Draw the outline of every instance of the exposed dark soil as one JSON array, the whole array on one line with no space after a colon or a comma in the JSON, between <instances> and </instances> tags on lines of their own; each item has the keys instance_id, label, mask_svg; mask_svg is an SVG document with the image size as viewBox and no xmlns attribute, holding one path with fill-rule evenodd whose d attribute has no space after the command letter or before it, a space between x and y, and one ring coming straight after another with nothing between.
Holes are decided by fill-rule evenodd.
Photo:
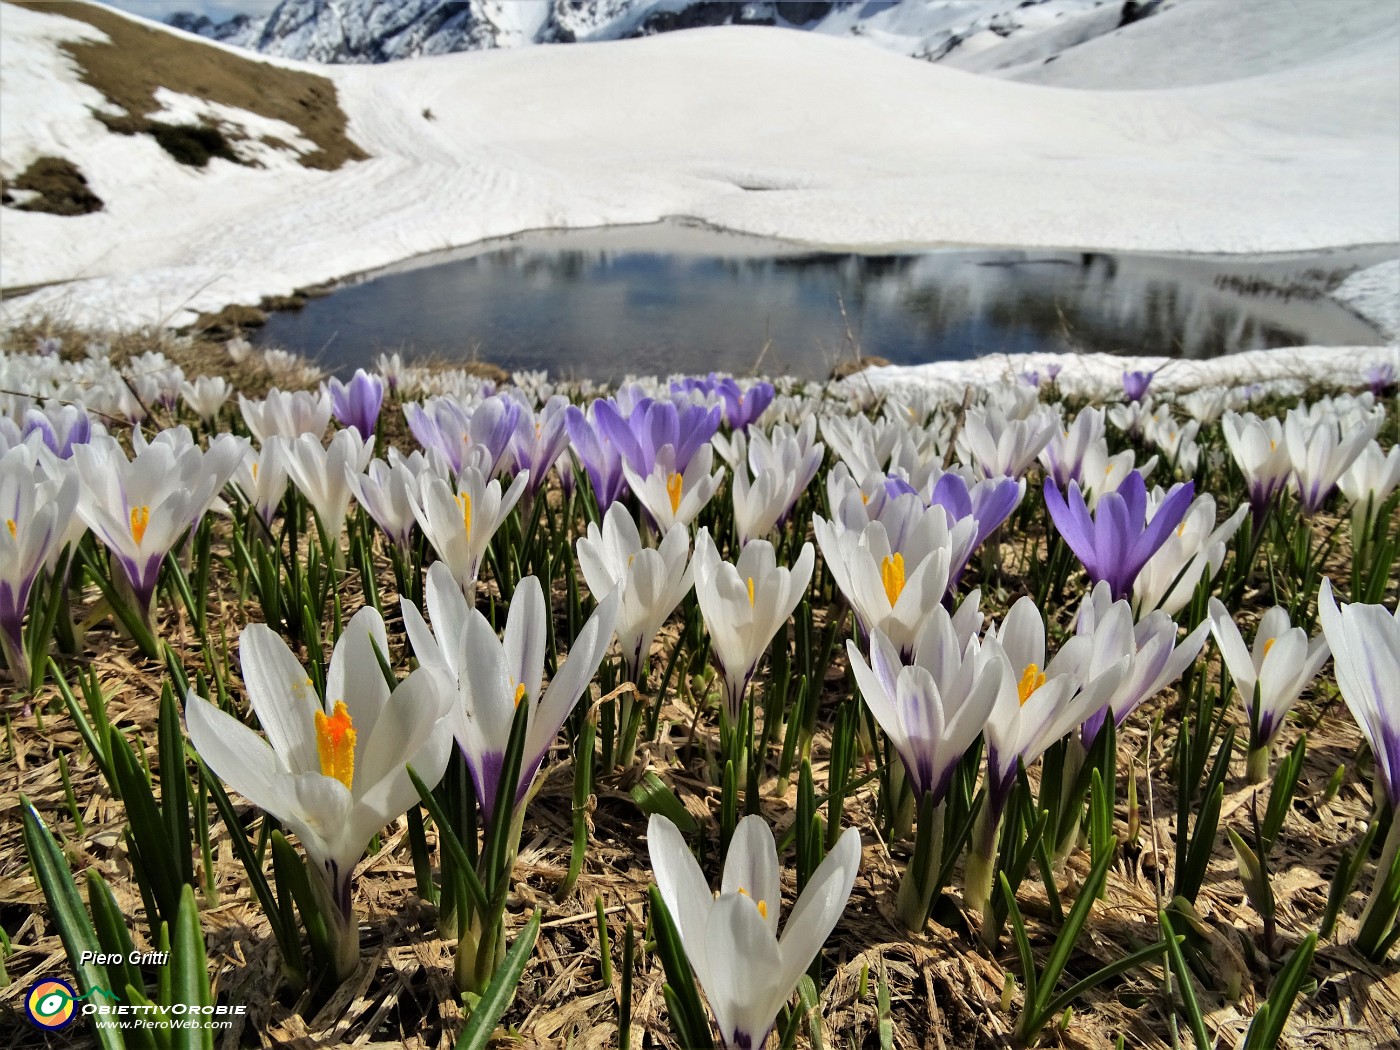
<instances>
[{"instance_id":1,"label":"exposed dark soil","mask_svg":"<svg viewBox=\"0 0 1400 1050\"><path fill-rule=\"evenodd\" d=\"M12 182L6 183L3 193L3 204L23 210L43 212L66 216L87 214L102 210L104 203L89 187L85 177L77 167L69 161L60 157L45 156L37 159ZM19 201L9 193L13 189L36 192L38 196L28 200Z\"/></svg>"},{"instance_id":2,"label":"exposed dark soil","mask_svg":"<svg viewBox=\"0 0 1400 1050\"><path fill-rule=\"evenodd\" d=\"M340 109L334 85L327 78L271 65L141 25L95 4L64 3L53 0L27 0L22 5L49 14L73 18L93 26L109 36L110 43L74 41L61 45L79 67L83 82L96 89L125 116L100 115L109 128L124 133L149 133L174 154L170 142L193 158L190 145L200 146L188 130L148 119L162 108L154 95L158 87L294 124L318 149L298 158L304 167L333 171L348 161L365 159L367 154L347 136L345 113ZM204 147L206 156L223 156L216 149ZM204 125L224 139L219 129Z\"/></svg>"}]
</instances>

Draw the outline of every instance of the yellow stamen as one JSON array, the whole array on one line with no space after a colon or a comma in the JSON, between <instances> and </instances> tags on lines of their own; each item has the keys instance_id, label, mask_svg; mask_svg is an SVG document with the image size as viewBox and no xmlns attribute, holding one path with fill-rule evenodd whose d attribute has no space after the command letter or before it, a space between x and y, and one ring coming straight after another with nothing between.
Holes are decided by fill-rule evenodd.
<instances>
[{"instance_id":1,"label":"yellow stamen","mask_svg":"<svg viewBox=\"0 0 1400 1050\"><path fill-rule=\"evenodd\" d=\"M332 715L328 716L321 710L315 711L315 722L318 750L322 774L337 779L348 789L352 787L355 749L357 734L344 701L336 701Z\"/></svg>"},{"instance_id":2,"label":"yellow stamen","mask_svg":"<svg viewBox=\"0 0 1400 1050\"><path fill-rule=\"evenodd\" d=\"M1019 682L1017 687L1020 704L1024 705L1033 693L1046 683L1046 676L1035 663L1031 663L1026 668Z\"/></svg>"},{"instance_id":3,"label":"yellow stamen","mask_svg":"<svg viewBox=\"0 0 1400 1050\"><path fill-rule=\"evenodd\" d=\"M681 501L683 480L680 473L672 473L668 478L666 486L673 514L677 513Z\"/></svg>"},{"instance_id":4,"label":"yellow stamen","mask_svg":"<svg viewBox=\"0 0 1400 1050\"><path fill-rule=\"evenodd\" d=\"M869 494L862 492L861 497L864 505L868 505L870 498Z\"/></svg>"},{"instance_id":5,"label":"yellow stamen","mask_svg":"<svg viewBox=\"0 0 1400 1050\"><path fill-rule=\"evenodd\" d=\"M766 901L760 900L755 902L758 912L762 918L766 919L768 911ZM741 895L752 899L746 888L740 887L737 892Z\"/></svg>"},{"instance_id":6,"label":"yellow stamen","mask_svg":"<svg viewBox=\"0 0 1400 1050\"><path fill-rule=\"evenodd\" d=\"M524 683L519 683L516 688L514 698L514 703L517 708L521 701L526 695L527 691Z\"/></svg>"},{"instance_id":7,"label":"yellow stamen","mask_svg":"<svg viewBox=\"0 0 1400 1050\"><path fill-rule=\"evenodd\" d=\"M751 607L753 607L755 602L755 598L754 581L752 577L748 577L747 581L748 597Z\"/></svg>"},{"instance_id":8,"label":"yellow stamen","mask_svg":"<svg viewBox=\"0 0 1400 1050\"><path fill-rule=\"evenodd\" d=\"M251 466L251 472L252 478L256 483L259 468L259 464L255 462Z\"/></svg>"},{"instance_id":9,"label":"yellow stamen","mask_svg":"<svg viewBox=\"0 0 1400 1050\"><path fill-rule=\"evenodd\" d=\"M1186 523L1184 519L1178 527L1177 532L1177 536L1183 536Z\"/></svg>"},{"instance_id":10,"label":"yellow stamen","mask_svg":"<svg viewBox=\"0 0 1400 1050\"><path fill-rule=\"evenodd\" d=\"M881 576L886 595L892 607L896 604L906 582L904 561L901 554L897 552L883 559L881 565Z\"/></svg>"},{"instance_id":11,"label":"yellow stamen","mask_svg":"<svg viewBox=\"0 0 1400 1050\"><path fill-rule=\"evenodd\" d=\"M141 543L149 523L149 507L144 505L132 509L130 513L130 529L132 537L137 544Z\"/></svg>"},{"instance_id":12,"label":"yellow stamen","mask_svg":"<svg viewBox=\"0 0 1400 1050\"><path fill-rule=\"evenodd\" d=\"M17 529L15 521L12 519L7 519L7 527L12 538L17 538Z\"/></svg>"},{"instance_id":13,"label":"yellow stamen","mask_svg":"<svg viewBox=\"0 0 1400 1050\"><path fill-rule=\"evenodd\" d=\"M1265 641L1262 655L1267 656L1270 650L1273 646L1275 644L1276 638L1270 638Z\"/></svg>"},{"instance_id":14,"label":"yellow stamen","mask_svg":"<svg viewBox=\"0 0 1400 1050\"><path fill-rule=\"evenodd\" d=\"M463 521L466 534L470 537L472 529L472 500L470 494L466 493L462 493L455 497L462 510Z\"/></svg>"}]
</instances>

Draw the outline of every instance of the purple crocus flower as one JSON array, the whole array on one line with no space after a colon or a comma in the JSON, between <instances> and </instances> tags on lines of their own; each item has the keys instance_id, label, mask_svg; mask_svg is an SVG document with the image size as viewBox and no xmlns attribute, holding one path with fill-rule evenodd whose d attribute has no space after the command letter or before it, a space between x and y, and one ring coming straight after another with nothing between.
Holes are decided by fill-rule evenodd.
<instances>
[{"instance_id":1,"label":"purple crocus flower","mask_svg":"<svg viewBox=\"0 0 1400 1050\"><path fill-rule=\"evenodd\" d=\"M1025 480L1006 477L981 480L971 485L959 474L950 471L943 474L932 487L929 506L941 506L948 515L950 529L963 519L972 518L977 524L972 543L961 560L955 560L950 566L950 591L958 582L971 556L1010 515L1020 503L1025 491Z\"/></svg>"},{"instance_id":2,"label":"purple crocus flower","mask_svg":"<svg viewBox=\"0 0 1400 1050\"><path fill-rule=\"evenodd\" d=\"M485 449L485 461L477 464L488 477L497 475L510 464L511 439L515 431L521 408L520 403L501 395L493 395L469 408L455 399L444 397L433 398L424 404L408 403L404 405L404 413L411 431L425 450L436 449L444 456L454 475L461 473L469 450L478 447Z\"/></svg>"},{"instance_id":3,"label":"purple crocus flower","mask_svg":"<svg viewBox=\"0 0 1400 1050\"><path fill-rule=\"evenodd\" d=\"M374 435L384 396L384 383L380 377L368 374L362 369L357 369L349 384L342 384L338 378L331 378L328 383L335 418L344 426L352 427L358 431L362 439L368 439Z\"/></svg>"},{"instance_id":4,"label":"purple crocus flower","mask_svg":"<svg viewBox=\"0 0 1400 1050\"><path fill-rule=\"evenodd\" d=\"M613 401L606 399L595 402L595 421L617 447L629 467L644 478L654 471L657 451L668 445L674 450L673 469L683 474L697 450L712 438L718 428L721 416L719 407L665 400L642 399L626 417Z\"/></svg>"},{"instance_id":5,"label":"purple crocus flower","mask_svg":"<svg viewBox=\"0 0 1400 1050\"><path fill-rule=\"evenodd\" d=\"M1034 370L1024 370L1019 375L1019 379L1022 384L1034 388L1039 388L1041 379L1039 371Z\"/></svg>"},{"instance_id":6,"label":"purple crocus flower","mask_svg":"<svg viewBox=\"0 0 1400 1050\"><path fill-rule=\"evenodd\" d=\"M533 499L543 485L550 469L568 445L569 435L566 426L567 399L559 394L549 399L537 414L528 408L522 407L511 443L516 471L528 470L529 474L526 489L526 500Z\"/></svg>"},{"instance_id":7,"label":"purple crocus flower","mask_svg":"<svg viewBox=\"0 0 1400 1050\"><path fill-rule=\"evenodd\" d=\"M23 439L35 432L39 433L47 448L62 460L71 458L73 445L89 442L91 434L91 421L85 408L77 405L50 405L41 410L32 408L26 412L21 433Z\"/></svg>"},{"instance_id":8,"label":"purple crocus flower","mask_svg":"<svg viewBox=\"0 0 1400 1050\"><path fill-rule=\"evenodd\" d=\"M718 398L723 408L723 420L730 429L737 431L745 428L760 417L775 398L775 389L772 384L762 381L757 381L744 388L731 376L721 376L711 371L706 378L688 377L673 381L671 385L672 393L701 394L709 398Z\"/></svg>"},{"instance_id":9,"label":"purple crocus flower","mask_svg":"<svg viewBox=\"0 0 1400 1050\"><path fill-rule=\"evenodd\" d=\"M1123 371L1122 376L1122 383L1125 394L1130 401L1138 402L1142 401L1156 373L1151 371Z\"/></svg>"},{"instance_id":10,"label":"purple crocus flower","mask_svg":"<svg viewBox=\"0 0 1400 1050\"><path fill-rule=\"evenodd\" d=\"M775 389L772 384L760 381L752 384L746 389L741 389L735 379L727 378L719 383L717 390L723 402L725 423L734 431L742 430L758 419L772 402L775 396Z\"/></svg>"},{"instance_id":11,"label":"purple crocus flower","mask_svg":"<svg viewBox=\"0 0 1400 1050\"><path fill-rule=\"evenodd\" d=\"M1046 478L1044 490L1047 507L1054 525L1081 562L1092 582L1108 581L1113 600L1131 599L1133 584L1140 571L1184 518L1194 496L1194 482L1174 485L1149 522L1146 515L1146 487L1141 472L1134 470L1129 472L1117 490L1100 495L1095 512L1089 512L1077 482L1070 484L1067 501L1052 478Z\"/></svg>"},{"instance_id":12,"label":"purple crocus flower","mask_svg":"<svg viewBox=\"0 0 1400 1050\"><path fill-rule=\"evenodd\" d=\"M572 447L588 474L599 511L604 511L620 498L626 487L622 455L608 433L597 421L598 406L606 403L600 400L594 402L594 418L590 420L578 406L569 406L565 413L566 426Z\"/></svg>"},{"instance_id":13,"label":"purple crocus flower","mask_svg":"<svg viewBox=\"0 0 1400 1050\"><path fill-rule=\"evenodd\" d=\"M1372 365L1366 370L1365 377L1368 388L1373 395L1378 398L1384 396L1390 389L1394 388L1397 382L1397 373L1395 367L1387 362Z\"/></svg>"}]
</instances>

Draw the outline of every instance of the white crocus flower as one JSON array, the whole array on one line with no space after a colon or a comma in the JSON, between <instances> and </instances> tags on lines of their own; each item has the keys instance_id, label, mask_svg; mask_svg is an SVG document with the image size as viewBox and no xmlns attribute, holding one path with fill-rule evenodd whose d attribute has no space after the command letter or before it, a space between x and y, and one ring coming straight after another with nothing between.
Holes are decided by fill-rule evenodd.
<instances>
[{"instance_id":1,"label":"white crocus flower","mask_svg":"<svg viewBox=\"0 0 1400 1050\"><path fill-rule=\"evenodd\" d=\"M1362 450L1349 468L1339 478L1338 487L1352 507L1354 536L1367 534L1379 515L1381 507L1400 484L1400 445L1391 446L1389 453L1384 453L1377 441L1371 440Z\"/></svg>"},{"instance_id":2,"label":"white crocus flower","mask_svg":"<svg viewBox=\"0 0 1400 1050\"><path fill-rule=\"evenodd\" d=\"M1003 660L988 670L989 657L1001 658L1000 650L983 652L975 633L981 617L975 597L950 615L941 605L929 616L914 645L912 663L906 664L894 643L878 628L870 634L868 665L854 639L847 642L847 651L856 680L868 707L899 753L917 799L931 793L938 803L946 795L956 764L983 729L999 693L999 676L1006 668Z\"/></svg>"},{"instance_id":3,"label":"white crocus flower","mask_svg":"<svg viewBox=\"0 0 1400 1050\"><path fill-rule=\"evenodd\" d=\"M1284 440L1282 424L1275 418L1261 419L1250 412L1242 416L1226 411L1221 421L1223 435L1230 452L1245 478L1256 521L1286 483L1292 470L1292 463Z\"/></svg>"},{"instance_id":4,"label":"white crocus flower","mask_svg":"<svg viewBox=\"0 0 1400 1050\"><path fill-rule=\"evenodd\" d=\"M1076 624L1077 633L1096 637L1107 632L1109 637L1095 645L1095 651L1100 663L1114 663L1123 652L1130 657L1126 672L1101 709L1087 719L1081 731L1084 748L1089 748L1111 712L1117 727L1141 704L1175 681L1196 658L1204 644L1210 625L1205 621L1178 643L1178 626L1169 614L1161 610L1152 611L1135 624L1131 607L1126 599L1113 601L1109 584L1101 580L1083 600Z\"/></svg>"},{"instance_id":5,"label":"white crocus flower","mask_svg":"<svg viewBox=\"0 0 1400 1050\"><path fill-rule=\"evenodd\" d=\"M1297 410L1290 410L1284 422L1283 432L1293 471L1293 478L1304 516L1310 516L1317 511L1336 487L1339 479L1351 466L1375 435L1379 421L1373 417L1344 430L1340 420L1331 417L1310 425Z\"/></svg>"},{"instance_id":6,"label":"white crocus flower","mask_svg":"<svg viewBox=\"0 0 1400 1050\"><path fill-rule=\"evenodd\" d=\"M586 535L577 541L577 559L591 594L599 601L617 590L623 595L615 632L632 682L639 682L643 664L656 633L693 585L693 570L689 564L690 538L686 527L672 525L655 549L643 546L638 528L621 503L613 503L604 516L602 527L589 522Z\"/></svg>"},{"instance_id":7,"label":"white crocus flower","mask_svg":"<svg viewBox=\"0 0 1400 1050\"><path fill-rule=\"evenodd\" d=\"M1060 429L1057 417L1048 409L1039 410L1024 418L1009 418L999 409L989 406L983 410L973 409L967 412L962 430L955 441L960 460L986 477L1021 477Z\"/></svg>"},{"instance_id":8,"label":"white crocus flower","mask_svg":"<svg viewBox=\"0 0 1400 1050\"><path fill-rule=\"evenodd\" d=\"M697 534L693 567L696 596L710 639L714 658L724 676L726 687L726 710L732 725L738 722L746 690L758 664L780 627L785 623L805 593L813 571L815 555L811 542L805 543L792 570L777 565L775 548L765 540L753 540L743 548L735 565L722 561L706 527Z\"/></svg>"},{"instance_id":9,"label":"white crocus flower","mask_svg":"<svg viewBox=\"0 0 1400 1050\"><path fill-rule=\"evenodd\" d=\"M1067 489L1071 481L1083 481L1085 458L1090 448L1102 444L1106 452L1105 431L1105 411L1102 407L1086 406L1077 415L1069 426L1057 429L1039 455L1039 461L1061 489Z\"/></svg>"},{"instance_id":10,"label":"white crocus flower","mask_svg":"<svg viewBox=\"0 0 1400 1050\"><path fill-rule=\"evenodd\" d=\"M413 494L419 487L420 472L416 472L402 456L391 456L390 461L375 459L370 461L365 473L361 474L347 465L346 480L355 498L395 546L404 551L409 550L416 521L413 508ZM424 458L420 452L413 452L421 462Z\"/></svg>"},{"instance_id":11,"label":"white crocus flower","mask_svg":"<svg viewBox=\"0 0 1400 1050\"><path fill-rule=\"evenodd\" d=\"M1191 600L1201 579L1213 580L1223 564L1228 543L1242 523L1249 510L1249 504L1243 504L1224 522L1216 526L1216 504L1212 495L1206 494L1196 498L1177 527L1140 571L1133 584L1133 603L1139 614L1159 608L1170 616L1175 616Z\"/></svg>"},{"instance_id":12,"label":"white crocus flower","mask_svg":"<svg viewBox=\"0 0 1400 1050\"><path fill-rule=\"evenodd\" d=\"M668 445L658 450L653 472L645 477L624 465L624 474L632 491L655 524L658 534L664 534L676 523L687 527L713 496L724 476L723 467L710 475L713 458L713 450L708 443L699 448L682 474L674 469L674 450Z\"/></svg>"},{"instance_id":13,"label":"white crocus flower","mask_svg":"<svg viewBox=\"0 0 1400 1050\"><path fill-rule=\"evenodd\" d=\"M524 492L528 479L528 471L516 475L509 489L503 493L499 479L488 480L478 467L463 467L458 477L456 491L441 477L425 474L420 479L420 491L413 497L413 512L425 535L440 559L447 564L464 595L473 594L482 559L491 540Z\"/></svg>"},{"instance_id":14,"label":"white crocus flower","mask_svg":"<svg viewBox=\"0 0 1400 1050\"><path fill-rule=\"evenodd\" d=\"M260 449L256 450L250 445L246 447L242 459L233 474L232 482L269 529L288 485L286 440L274 435L264 440Z\"/></svg>"},{"instance_id":15,"label":"white crocus flower","mask_svg":"<svg viewBox=\"0 0 1400 1050\"><path fill-rule=\"evenodd\" d=\"M205 424L213 424L219 411L231 396L232 388L226 379L220 376L199 376L193 382L185 381L181 383L181 395L190 409L196 413Z\"/></svg>"},{"instance_id":16,"label":"white crocus flower","mask_svg":"<svg viewBox=\"0 0 1400 1050\"><path fill-rule=\"evenodd\" d=\"M263 401L253 401L239 394L239 406L246 424L259 443L275 434L292 442L303 434L309 434L319 443L331 419L333 407L329 392L324 390L314 394L307 391L283 392L273 387Z\"/></svg>"},{"instance_id":17,"label":"white crocus flower","mask_svg":"<svg viewBox=\"0 0 1400 1050\"><path fill-rule=\"evenodd\" d=\"M989 628L983 645L1001 647L1011 670L1001 685L996 702L986 725L987 799L976 821L966 869L965 897L969 907L983 914L990 898L998 826L1021 765L1031 767L1048 748L1104 709L1129 672L1128 638L1118 637L1112 646L1106 636L1076 635L1068 639L1047 665L1045 646L1045 626L1041 611L1028 595L1015 602L999 628ZM1114 650L1121 652L1117 659L1108 659Z\"/></svg>"},{"instance_id":18,"label":"white crocus flower","mask_svg":"<svg viewBox=\"0 0 1400 1050\"><path fill-rule=\"evenodd\" d=\"M111 552L124 572L115 582L128 586L135 609L149 624L160 565L182 535L207 511L229 475L222 471L225 448L239 456L241 450L231 445L221 446L219 470L206 469L203 452L193 445L178 452L172 443L157 440L139 448L134 459L129 460L115 439L105 436L74 448L73 460L82 484L77 512ZM229 473L237 459L229 457Z\"/></svg>"},{"instance_id":19,"label":"white crocus flower","mask_svg":"<svg viewBox=\"0 0 1400 1050\"><path fill-rule=\"evenodd\" d=\"M864 415L844 416L825 415L821 418L820 427L822 436L840 460L844 462L854 477L863 479L871 474L880 472L887 465L903 428L884 418L874 422Z\"/></svg>"},{"instance_id":20,"label":"white crocus flower","mask_svg":"<svg viewBox=\"0 0 1400 1050\"><path fill-rule=\"evenodd\" d=\"M240 636L240 658L249 700L267 739L191 691L187 699L186 720L192 744L210 769L240 794L297 834L341 920L336 926L338 975L345 977L358 960L358 928L350 915L350 878L371 837L417 802L419 796L405 769L410 764L427 785L436 785L447 765L452 739L446 690L430 668L420 668L391 691L373 648L389 653L384 624L378 613L367 607L352 617L334 648L327 673L325 699L315 695L310 677L283 640L265 624L249 625Z\"/></svg>"},{"instance_id":21,"label":"white crocus flower","mask_svg":"<svg viewBox=\"0 0 1400 1050\"><path fill-rule=\"evenodd\" d=\"M920 497L906 495L889 500L885 506L900 505L889 521L872 521L859 531L844 530L818 516L814 518L814 533L838 588L856 613L859 630L865 635L878 628L908 657L919 629L948 592L952 564L964 564L975 538L977 521L966 517L950 528L947 514L941 506L924 509Z\"/></svg>"},{"instance_id":22,"label":"white crocus flower","mask_svg":"<svg viewBox=\"0 0 1400 1050\"><path fill-rule=\"evenodd\" d=\"M352 495L348 474L363 472L373 453L374 437L362 438L355 428L346 428L336 432L328 447L323 447L319 439L311 434L303 434L289 444L286 466L290 478L311 505L329 544L337 549Z\"/></svg>"},{"instance_id":23,"label":"white crocus flower","mask_svg":"<svg viewBox=\"0 0 1400 1050\"><path fill-rule=\"evenodd\" d=\"M1250 728L1249 778L1252 783L1262 782L1268 774L1269 750L1282 727L1283 720L1329 656L1328 639L1321 635L1310 641L1302 627L1291 627L1287 610L1279 606L1268 609L1261 618L1251 647L1247 649L1238 627L1224 604L1212 597L1209 604L1210 623L1224 662L1244 705Z\"/></svg>"},{"instance_id":24,"label":"white crocus flower","mask_svg":"<svg viewBox=\"0 0 1400 1050\"><path fill-rule=\"evenodd\" d=\"M741 461L735 469L732 484L734 518L741 545L755 538L766 538L774 529L788 506L792 476L781 468L768 468L759 473L751 480L746 465Z\"/></svg>"},{"instance_id":25,"label":"white crocus flower","mask_svg":"<svg viewBox=\"0 0 1400 1050\"><path fill-rule=\"evenodd\" d=\"M749 465L756 479L771 471L777 471L787 482L784 505L776 523L781 526L787 519L797 501L810 484L821 464L825 454L825 445L816 442L816 417L809 414L796 430L784 424L776 425L770 435L754 428L749 440L747 456Z\"/></svg>"},{"instance_id":26,"label":"white crocus flower","mask_svg":"<svg viewBox=\"0 0 1400 1050\"><path fill-rule=\"evenodd\" d=\"M64 469L62 479L46 480L34 446L19 445L0 456L0 645L15 684L27 688L31 672L23 640L22 626L31 590L41 570L52 565L60 553L79 498L79 479L73 471Z\"/></svg>"},{"instance_id":27,"label":"white crocus flower","mask_svg":"<svg viewBox=\"0 0 1400 1050\"><path fill-rule=\"evenodd\" d=\"M1393 812L1400 803L1400 605L1393 613L1380 604L1339 604L1334 597L1329 578L1323 578L1317 603L1323 632L1333 655L1337 685L1375 758L1376 806L1379 811L1387 801ZM1393 819L1376 870L1375 887L1357 926L1363 930L1400 849L1400 820ZM1388 931L1380 930L1376 943L1384 944Z\"/></svg>"},{"instance_id":28,"label":"white crocus flower","mask_svg":"<svg viewBox=\"0 0 1400 1050\"><path fill-rule=\"evenodd\" d=\"M602 600L577 635L569 654L542 695L548 611L538 577L528 576L518 582L509 605L503 637L499 638L487 619L467 602L451 571L440 561L428 570L426 597L433 630L409 601L401 603L405 627L415 655L423 666L435 668L450 686L453 731L462 750L488 821L500 798L502 769L517 705L528 698L528 724L518 783L506 786L512 806L524 799L550 746L587 687L611 641L622 597L616 593Z\"/></svg>"},{"instance_id":29,"label":"white crocus flower","mask_svg":"<svg viewBox=\"0 0 1400 1050\"><path fill-rule=\"evenodd\" d=\"M1230 398L1230 391L1220 387L1203 387L1177 398L1178 403L1197 421L1203 425L1211 425L1217 421L1228 406Z\"/></svg>"},{"instance_id":30,"label":"white crocus flower","mask_svg":"<svg viewBox=\"0 0 1400 1050\"><path fill-rule=\"evenodd\" d=\"M839 920L847 904L861 860L861 845L857 829L847 829L813 874L792 909L779 939L780 875L774 838L763 818L752 814L739 822L728 849L719 895L711 894L704 875L676 826L664 816L652 815L648 827L648 849L657 886L674 923L690 966L705 992L725 1046L739 1050L762 1048L781 1008Z\"/></svg>"},{"instance_id":31,"label":"white crocus flower","mask_svg":"<svg viewBox=\"0 0 1400 1050\"><path fill-rule=\"evenodd\" d=\"M1129 474L1135 469L1146 480L1158 464L1158 458L1155 454L1139 467L1135 466L1136 452L1130 449L1110 456L1106 439L1100 439L1087 447L1082 463L1080 485L1089 509L1096 509L1100 498L1108 492L1116 492Z\"/></svg>"}]
</instances>

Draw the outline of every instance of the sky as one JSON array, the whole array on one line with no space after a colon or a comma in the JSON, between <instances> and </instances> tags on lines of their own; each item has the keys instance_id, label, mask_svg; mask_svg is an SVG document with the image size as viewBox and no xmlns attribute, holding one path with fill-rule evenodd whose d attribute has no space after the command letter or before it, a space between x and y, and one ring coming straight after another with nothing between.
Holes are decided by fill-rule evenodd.
<instances>
[{"instance_id":1,"label":"sky","mask_svg":"<svg viewBox=\"0 0 1400 1050\"><path fill-rule=\"evenodd\" d=\"M112 6L156 20L163 20L177 11L191 11L203 14L215 21L220 21L239 13L257 14L266 13L276 6L277 0L101 0Z\"/></svg>"}]
</instances>

